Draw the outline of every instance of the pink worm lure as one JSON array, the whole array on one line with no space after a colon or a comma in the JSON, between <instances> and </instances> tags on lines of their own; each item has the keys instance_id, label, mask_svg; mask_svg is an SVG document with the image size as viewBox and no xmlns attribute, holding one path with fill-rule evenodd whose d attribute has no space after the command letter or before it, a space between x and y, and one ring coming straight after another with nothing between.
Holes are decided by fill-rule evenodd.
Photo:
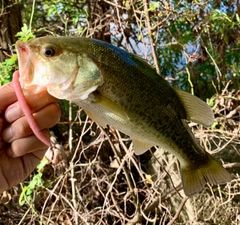
<instances>
[{"instance_id":1,"label":"pink worm lure","mask_svg":"<svg viewBox=\"0 0 240 225\"><path fill-rule=\"evenodd\" d=\"M47 139L42 132L36 122L34 118L28 105L22 90L19 80L19 71L15 71L13 75L13 86L18 100L22 110L30 126L30 127L37 138L45 144L50 147L52 146L50 140Z\"/></svg>"}]
</instances>

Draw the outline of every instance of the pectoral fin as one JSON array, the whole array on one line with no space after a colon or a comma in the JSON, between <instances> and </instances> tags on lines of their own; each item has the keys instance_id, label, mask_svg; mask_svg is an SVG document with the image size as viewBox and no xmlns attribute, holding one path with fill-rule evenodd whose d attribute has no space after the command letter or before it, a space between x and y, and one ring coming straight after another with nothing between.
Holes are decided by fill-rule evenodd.
<instances>
[{"instance_id":1,"label":"pectoral fin","mask_svg":"<svg viewBox=\"0 0 240 225\"><path fill-rule=\"evenodd\" d=\"M175 89L183 104L187 113L187 119L191 121L196 122L208 127L212 125L214 121L214 116L211 107L206 103L197 97L189 93L182 91L178 89Z\"/></svg>"},{"instance_id":2,"label":"pectoral fin","mask_svg":"<svg viewBox=\"0 0 240 225\"><path fill-rule=\"evenodd\" d=\"M97 92L95 93L90 95L91 101L92 106L96 108L98 110L87 110L83 107L84 110L91 119L101 126L104 127L108 124L112 126L121 131L123 130L121 128L126 126L126 124L128 124L130 119L129 118L127 114L123 108L114 102L107 98L101 95Z\"/></svg>"},{"instance_id":3,"label":"pectoral fin","mask_svg":"<svg viewBox=\"0 0 240 225\"><path fill-rule=\"evenodd\" d=\"M136 155L140 155L147 151L149 149L153 146L155 145L153 144L147 143L143 140L138 139L134 138L132 138L133 142L133 145L134 151Z\"/></svg>"},{"instance_id":4,"label":"pectoral fin","mask_svg":"<svg viewBox=\"0 0 240 225\"><path fill-rule=\"evenodd\" d=\"M96 103L100 105L101 105L102 111L102 112L108 119L108 121L112 121L108 124L120 130L121 132L121 125L126 124L128 124L130 119L124 109L119 105L114 102L108 98L104 96L100 95L96 95Z\"/></svg>"},{"instance_id":5,"label":"pectoral fin","mask_svg":"<svg viewBox=\"0 0 240 225\"><path fill-rule=\"evenodd\" d=\"M102 119L97 116L91 112L87 110L84 110L89 117L95 122L99 125L103 127L104 129L106 127L107 123Z\"/></svg>"}]
</instances>

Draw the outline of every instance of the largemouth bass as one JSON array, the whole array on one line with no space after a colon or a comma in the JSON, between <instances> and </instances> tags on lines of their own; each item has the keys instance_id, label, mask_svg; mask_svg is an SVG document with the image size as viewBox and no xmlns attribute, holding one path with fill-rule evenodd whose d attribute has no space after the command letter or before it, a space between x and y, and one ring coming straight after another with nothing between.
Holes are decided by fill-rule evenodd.
<instances>
[{"instance_id":1,"label":"largemouth bass","mask_svg":"<svg viewBox=\"0 0 240 225\"><path fill-rule=\"evenodd\" d=\"M214 185L224 183L231 180L230 174L208 153L198 143L187 124L185 120L190 120L208 126L213 123L214 117L211 108L197 97L172 87L166 80L159 76L153 68L138 56L129 53L112 45L98 40L82 38L64 37L44 37L31 40L26 43L18 41L16 45L19 60L20 82L25 89L35 86L46 87L49 93L56 98L70 100L82 107L85 111L95 122L104 127L108 124L130 136L133 141L135 153L140 155L156 144L174 154L179 160L181 167L181 175L184 191L187 196L193 195L203 189L206 183Z\"/></svg>"}]
</instances>

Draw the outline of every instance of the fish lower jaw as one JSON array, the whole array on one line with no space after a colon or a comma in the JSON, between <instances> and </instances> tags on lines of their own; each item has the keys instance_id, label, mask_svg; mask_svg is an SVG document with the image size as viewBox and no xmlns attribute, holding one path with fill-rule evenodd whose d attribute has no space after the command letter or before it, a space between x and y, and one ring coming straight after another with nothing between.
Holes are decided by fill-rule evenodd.
<instances>
[{"instance_id":1,"label":"fish lower jaw","mask_svg":"<svg viewBox=\"0 0 240 225\"><path fill-rule=\"evenodd\" d=\"M47 87L47 90L49 94L56 98L60 99L64 99L69 100L68 95L69 90L67 89L56 89L51 87Z\"/></svg>"},{"instance_id":2,"label":"fish lower jaw","mask_svg":"<svg viewBox=\"0 0 240 225\"><path fill-rule=\"evenodd\" d=\"M24 95L28 96L29 95L35 94L41 92L42 90L46 90L46 87L45 86L33 85L29 85L23 84L21 85Z\"/></svg>"},{"instance_id":3,"label":"fish lower jaw","mask_svg":"<svg viewBox=\"0 0 240 225\"><path fill-rule=\"evenodd\" d=\"M98 85L97 85L95 86L94 86L85 90L74 89L72 86L67 86L66 88L62 88L56 87L58 88L52 86L48 86L47 89L50 95L51 95L59 99L63 99L71 101L86 100L92 92L93 92L97 89Z\"/></svg>"}]
</instances>

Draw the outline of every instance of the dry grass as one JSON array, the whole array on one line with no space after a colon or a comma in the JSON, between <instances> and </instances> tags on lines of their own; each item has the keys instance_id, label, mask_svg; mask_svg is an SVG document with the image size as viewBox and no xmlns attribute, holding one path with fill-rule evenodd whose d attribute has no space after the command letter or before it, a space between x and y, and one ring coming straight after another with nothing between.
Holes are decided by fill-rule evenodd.
<instances>
[{"instance_id":1,"label":"dry grass","mask_svg":"<svg viewBox=\"0 0 240 225\"><path fill-rule=\"evenodd\" d=\"M181 190L178 164L174 156L162 151L157 151L153 148L142 156L136 157L133 152L131 139L110 127L102 129L90 120L81 109L72 111L78 112L70 118L73 122L69 123L69 115L63 115L62 120L57 127L58 139L51 138L55 144L51 152L52 161L44 167L42 179L43 184L33 190L31 197L23 206L19 206L18 200L22 189L20 184L0 196L0 224L8 225L13 224L84 224L95 225L124 224L128 225L141 224L192 224L196 225L209 224L235 225L240 224L240 189L239 162L240 158L239 149L240 144L239 135L239 113L230 113L236 108L234 92L216 97L214 109L217 123L214 130L204 128L195 124L190 124L203 146L224 164L233 174L233 180L226 185L215 187L207 187L200 193L191 198L186 198ZM22 185L28 185L30 180L37 174L36 170ZM224 101L217 101L223 97Z\"/></svg>"}]
</instances>

